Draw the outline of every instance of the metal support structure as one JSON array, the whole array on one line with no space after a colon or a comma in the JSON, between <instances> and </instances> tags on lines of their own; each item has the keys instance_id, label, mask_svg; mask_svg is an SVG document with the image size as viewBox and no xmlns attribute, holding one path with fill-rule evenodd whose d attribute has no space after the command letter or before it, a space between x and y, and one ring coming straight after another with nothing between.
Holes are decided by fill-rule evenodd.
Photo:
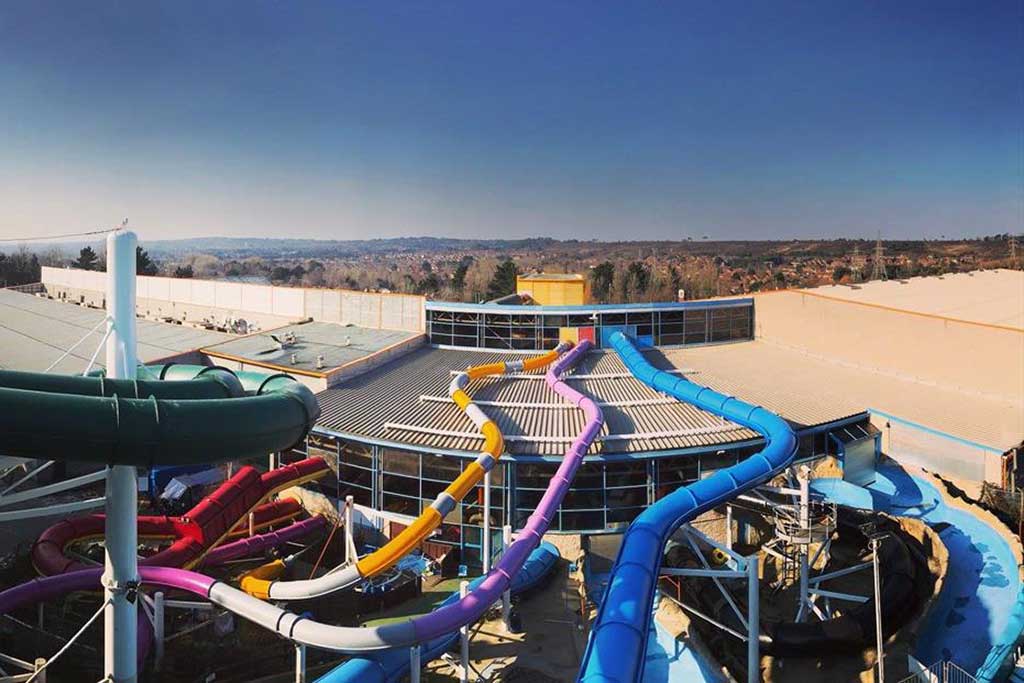
<instances>
[{"instance_id":1,"label":"metal support structure","mask_svg":"<svg viewBox=\"0 0 1024 683\"><path fill-rule=\"evenodd\" d=\"M268 457L268 468L271 472L277 468L277 453L271 452Z\"/></svg>"},{"instance_id":2,"label":"metal support structure","mask_svg":"<svg viewBox=\"0 0 1024 683\"><path fill-rule=\"evenodd\" d=\"M153 618L155 670L159 670L163 659L165 646L165 595L163 591L157 591L153 597Z\"/></svg>"},{"instance_id":3,"label":"metal support structure","mask_svg":"<svg viewBox=\"0 0 1024 683\"><path fill-rule=\"evenodd\" d=\"M748 612L747 625L748 629L747 648L748 683L759 683L761 679L759 667L760 663L759 593L759 556L756 554L746 559L748 578Z\"/></svg>"},{"instance_id":4,"label":"metal support structure","mask_svg":"<svg viewBox=\"0 0 1024 683\"><path fill-rule=\"evenodd\" d=\"M421 673L421 645L415 645L410 648L410 683L420 683Z\"/></svg>"},{"instance_id":5,"label":"metal support structure","mask_svg":"<svg viewBox=\"0 0 1024 683\"><path fill-rule=\"evenodd\" d=\"M353 526L353 512L354 498L351 494L345 497L343 525L344 525L344 563L346 566L355 562L357 558L357 554L355 550Z\"/></svg>"},{"instance_id":6,"label":"metal support structure","mask_svg":"<svg viewBox=\"0 0 1024 683\"><path fill-rule=\"evenodd\" d=\"M800 622L805 620L810 610L809 583L810 568L809 563L810 521L810 479L809 470L806 466L802 466L798 474L800 497L799 508L801 532L806 532L807 542L799 544L799 604L796 621Z\"/></svg>"},{"instance_id":7,"label":"metal support structure","mask_svg":"<svg viewBox=\"0 0 1024 683\"><path fill-rule=\"evenodd\" d=\"M732 549L734 545L733 528L733 510L732 505L726 505L726 539L725 544L727 548Z\"/></svg>"},{"instance_id":8,"label":"metal support structure","mask_svg":"<svg viewBox=\"0 0 1024 683\"><path fill-rule=\"evenodd\" d=\"M510 589L506 589L502 595L502 605L501 609L502 619L506 632L511 632L511 593ZM507 524L503 526L502 535L503 553L507 551L512 542L512 526Z\"/></svg>"},{"instance_id":9,"label":"metal support structure","mask_svg":"<svg viewBox=\"0 0 1024 683\"><path fill-rule=\"evenodd\" d=\"M880 577L878 557L878 549L880 538L876 536L872 536L870 540L873 556L872 560L873 566L873 576L875 603L876 651L878 670L878 679L879 683L884 683L885 678L884 667L884 639L882 627L882 620L880 586Z\"/></svg>"},{"instance_id":10,"label":"metal support structure","mask_svg":"<svg viewBox=\"0 0 1024 683\"><path fill-rule=\"evenodd\" d=\"M295 644L295 683L306 683L307 679L306 670L306 646L303 644Z\"/></svg>"},{"instance_id":11,"label":"metal support structure","mask_svg":"<svg viewBox=\"0 0 1024 683\"><path fill-rule=\"evenodd\" d=\"M486 471L484 475L483 486L483 523L482 556L483 573L488 574L491 568L491 526L490 522L491 502L491 471Z\"/></svg>"},{"instance_id":12,"label":"metal support structure","mask_svg":"<svg viewBox=\"0 0 1024 683\"><path fill-rule=\"evenodd\" d=\"M44 658L36 658L33 665L34 671L33 683L46 683L47 679L47 674L45 668L47 660Z\"/></svg>"},{"instance_id":13,"label":"metal support structure","mask_svg":"<svg viewBox=\"0 0 1024 683\"><path fill-rule=\"evenodd\" d=\"M460 636L460 683L469 683L469 676L470 672L469 663L469 625L467 624L459 628ZM468 590L469 584L467 580L460 582L460 599L465 599L468 594Z\"/></svg>"},{"instance_id":14,"label":"metal support structure","mask_svg":"<svg viewBox=\"0 0 1024 683\"><path fill-rule=\"evenodd\" d=\"M748 683L760 683L760 645L759 604L760 590L759 553L744 557L710 538L690 525L683 525L680 530L694 554L703 566L699 568L681 568L661 567L659 573L668 576L687 576L697 578L710 578L719 589L723 597L732 609L741 629L745 627L745 634L685 603L667 594L666 598L674 602L687 612L704 620L726 633L747 643L748 663ZM730 569L715 569L710 567L694 540L700 539L721 550L730 558ZM729 591L722 585L722 580L743 580L747 581L747 615L743 615Z\"/></svg>"},{"instance_id":15,"label":"metal support structure","mask_svg":"<svg viewBox=\"0 0 1024 683\"><path fill-rule=\"evenodd\" d=\"M104 616L104 674L113 683L135 683L137 679L137 605L135 590L138 581L137 496L137 474L134 466L113 466L108 468L106 486L105 567L103 575L104 597L108 601ZM106 376L116 379L135 379L137 364L136 341L136 235L130 231L118 230L107 236L107 311L110 318L106 343Z\"/></svg>"}]
</instances>

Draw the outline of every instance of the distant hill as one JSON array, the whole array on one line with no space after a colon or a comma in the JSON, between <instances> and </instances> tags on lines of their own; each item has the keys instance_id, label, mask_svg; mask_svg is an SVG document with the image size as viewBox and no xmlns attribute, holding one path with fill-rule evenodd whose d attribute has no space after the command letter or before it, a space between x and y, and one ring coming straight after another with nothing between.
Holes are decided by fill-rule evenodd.
<instances>
[{"instance_id":1,"label":"distant hill","mask_svg":"<svg viewBox=\"0 0 1024 683\"><path fill-rule=\"evenodd\" d=\"M377 253L416 253L433 252L437 253L488 250L504 250L541 249L559 242L550 238L536 238L516 240L462 239L427 237L414 237L364 240L323 240L317 239L209 237L177 240L158 240L145 242L146 248L154 255L174 256L192 253L209 253L224 257L241 258L250 256L310 258L317 257L323 258L353 256Z\"/></svg>"}]
</instances>

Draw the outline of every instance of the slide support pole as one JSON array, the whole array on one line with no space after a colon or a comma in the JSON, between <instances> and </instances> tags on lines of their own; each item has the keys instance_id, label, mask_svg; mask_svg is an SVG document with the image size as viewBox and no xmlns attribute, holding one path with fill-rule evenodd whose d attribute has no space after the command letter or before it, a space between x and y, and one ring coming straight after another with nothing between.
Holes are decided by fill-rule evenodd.
<instances>
[{"instance_id":1,"label":"slide support pole","mask_svg":"<svg viewBox=\"0 0 1024 683\"><path fill-rule=\"evenodd\" d=\"M506 632L511 632L511 626L510 622L511 612L511 589L506 589L502 595L502 608L501 606L502 619ZM503 554L507 551L512 542L512 529L511 525L505 524L502 530Z\"/></svg>"},{"instance_id":2,"label":"slide support pole","mask_svg":"<svg viewBox=\"0 0 1024 683\"><path fill-rule=\"evenodd\" d=\"M157 672L160 668L164 654L165 642L165 595L163 591L157 591L154 595L153 607L154 623L154 646L155 656L154 667Z\"/></svg>"},{"instance_id":3,"label":"slide support pole","mask_svg":"<svg viewBox=\"0 0 1024 683\"><path fill-rule=\"evenodd\" d=\"M356 561L356 555L353 550L354 548L354 535L352 526L354 497L350 495L345 497L344 518L344 538L345 542L344 561L345 565L349 565Z\"/></svg>"},{"instance_id":4,"label":"slide support pole","mask_svg":"<svg viewBox=\"0 0 1024 683\"><path fill-rule=\"evenodd\" d=\"M295 683L306 683L307 679L306 672L306 646L303 644L295 644Z\"/></svg>"},{"instance_id":5,"label":"slide support pole","mask_svg":"<svg viewBox=\"0 0 1024 683\"><path fill-rule=\"evenodd\" d=\"M410 683L420 683L421 675L421 648L418 644L410 647Z\"/></svg>"},{"instance_id":6,"label":"slide support pole","mask_svg":"<svg viewBox=\"0 0 1024 683\"><path fill-rule=\"evenodd\" d=\"M728 549L732 550L734 545L733 530L733 509L731 505L726 505L726 539L725 544Z\"/></svg>"},{"instance_id":7,"label":"slide support pole","mask_svg":"<svg viewBox=\"0 0 1024 683\"><path fill-rule=\"evenodd\" d=\"M799 607L796 621L801 622L807 619L810 613L809 579L810 569L809 565L810 539L811 534L810 523L810 494L809 489L810 481L809 472L806 467L801 467L798 476L800 491L800 505L799 510L800 518L801 534L807 533L806 542L799 545L800 551L800 584Z\"/></svg>"},{"instance_id":8,"label":"slide support pole","mask_svg":"<svg viewBox=\"0 0 1024 683\"><path fill-rule=\"evenodd\" d=\"M878 682L883 683L885 679L884 668L884 640L882 626L882 612L880 598L880 577L878 557L878 548L880 539L876 536L871 538L874 592L875 596L875 616L876 638L876 653L878 668Z\"/></svg>"},{"instance_id":9,"label":"slide support pole","mask_svg":"<svg viewBox=\"0 0 1024 683\"><path fill-rule=\"evenodd\" d=\"M459 628L460 636L460 683L469 683L469 625L467 624ZM468 589L469 583L463 580L460 584L460 599L465 599L468 594Z\"/></svg>"},{"instance_id":10,"label":"slide support pole","mask_svg":"<svg viewBox=\"0 0 1024 683\"><path fill-rule=\"evenodd\" d=\"M759 620L759 573L758 569L759 561L759 555L755 554L747 559L748 583L748 683L760 683L761 678L759 668L760 662L759 639L760 635Z\"/></svg>"},{"instance_id":11,"label":"slide support pole","mask_svg":"<svg viewBox=\"0 0 1024 683\"><path fill-rule=\"evenodd\" d=\"M135 683L137 679L137 585L139 579L137 557L137 476L135 466L108 466L106 483L105 564L103 576L105 606L104 615L104 674L113 683ZM106 303L109 322L106 350L106 364L107 376L114 379L135 379L137 364L136 337L136 234L125 230L117 230L107 236L107 282Z\"/></svg>"},{"instance_id":12,"label":"slide support pole","mask_svg":"<svg viewBox=\"0 0 1024 683\"><path fill-rule=\"evenodd\" d=\"M482 532L483 536L483 545L482 549L483 561L483 573L486 574L490 572L491 566L491 527L490 523L491 501L491 472L487 471L484 476L483 505L484 509L483 526Z\"/></svg>"}]
</instances>

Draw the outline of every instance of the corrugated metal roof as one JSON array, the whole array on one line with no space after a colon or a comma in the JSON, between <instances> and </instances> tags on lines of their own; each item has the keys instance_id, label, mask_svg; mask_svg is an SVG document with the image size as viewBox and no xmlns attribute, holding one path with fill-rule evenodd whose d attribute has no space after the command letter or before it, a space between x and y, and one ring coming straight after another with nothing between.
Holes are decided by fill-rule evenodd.
<instances>
[{"instance_id":1,"label":"corrugated metal roof","mask_svg":"<svg viewBox=\"0 0 1024 683\"><path fill-rule=\"evenodd\" d=\"M56 301L11 290L0 290L0 368L35 371L44 370L104 319L104 311ZM138 356L141 361L150 362L230 339L231 335L178 325L144 320L137 320ZM101 325L66 358L54 368L54 372L77 373L83 371L105 332ZM95 365L102 367L105 357L101 350Z\"/></svg>"},{"instance_id":2,"label":"corrugated metal roof","mask_svg":"<svg viewBox=\"0 0 1024 683\"><path fill-rule=\"evenodd\" d=\"M452 403L435 399L446 396L452 372L471 365L523 357L509 354L423 348L348 382L318 394L322 410L319 425L334 431L382 440L444 450L476 451L482 444L469 419ZM663 397L629 375L616 353L593 351L584 358L571 377L573 386L602 404L606 420L603 437L590 452L634 453L719 445L757 438L758 434L686 404L660 401ZM486 379L471 383L468 390L475 400L502 404L481 406L508 438L507 449L513 454L560 455L586 423L582 411L566 406L540 379L508 377ZM863 408L845 410L823 405L817 411L803 410L801 416L821 418L804 424L818 424L861 412ZM673 369L673 357L654 353L651 360L664 369ZM422 432L400 426L435 430L442 433Z\"/></svg>"}]
</instances>

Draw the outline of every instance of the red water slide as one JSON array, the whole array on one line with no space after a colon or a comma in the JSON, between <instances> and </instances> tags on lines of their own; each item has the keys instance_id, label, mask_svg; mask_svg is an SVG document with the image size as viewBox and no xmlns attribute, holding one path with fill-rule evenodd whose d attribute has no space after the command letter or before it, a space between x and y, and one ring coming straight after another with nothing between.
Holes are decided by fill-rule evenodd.
<instances>
[{"instance_id":1,"label":"red water slide","mask_svg":"<svg viewBox=\"0 0 1024 683\"><path fill-rule=\"evenodd\" d=\"M328 472L328 465L320 458L308 458L262 474L252 466L243 467L202 501L181 517L161 516L138 516L138 534L140 539L172 541L169 546L139 561L143 565L189 568L195 566L204 555L229 536L242 534L247 528L249 512L253 513L255 526L261 529L294 517L302 511L299 502L289 499L263 503L267 498L284 489L319 478ZM66 550L73 543L103 537L104 515L95 514L61 521L50 527L39 537L32 550L32 562L40 574L51 575L89 568L87 564L69 557Z\"/></svg>"}]
</instances>

